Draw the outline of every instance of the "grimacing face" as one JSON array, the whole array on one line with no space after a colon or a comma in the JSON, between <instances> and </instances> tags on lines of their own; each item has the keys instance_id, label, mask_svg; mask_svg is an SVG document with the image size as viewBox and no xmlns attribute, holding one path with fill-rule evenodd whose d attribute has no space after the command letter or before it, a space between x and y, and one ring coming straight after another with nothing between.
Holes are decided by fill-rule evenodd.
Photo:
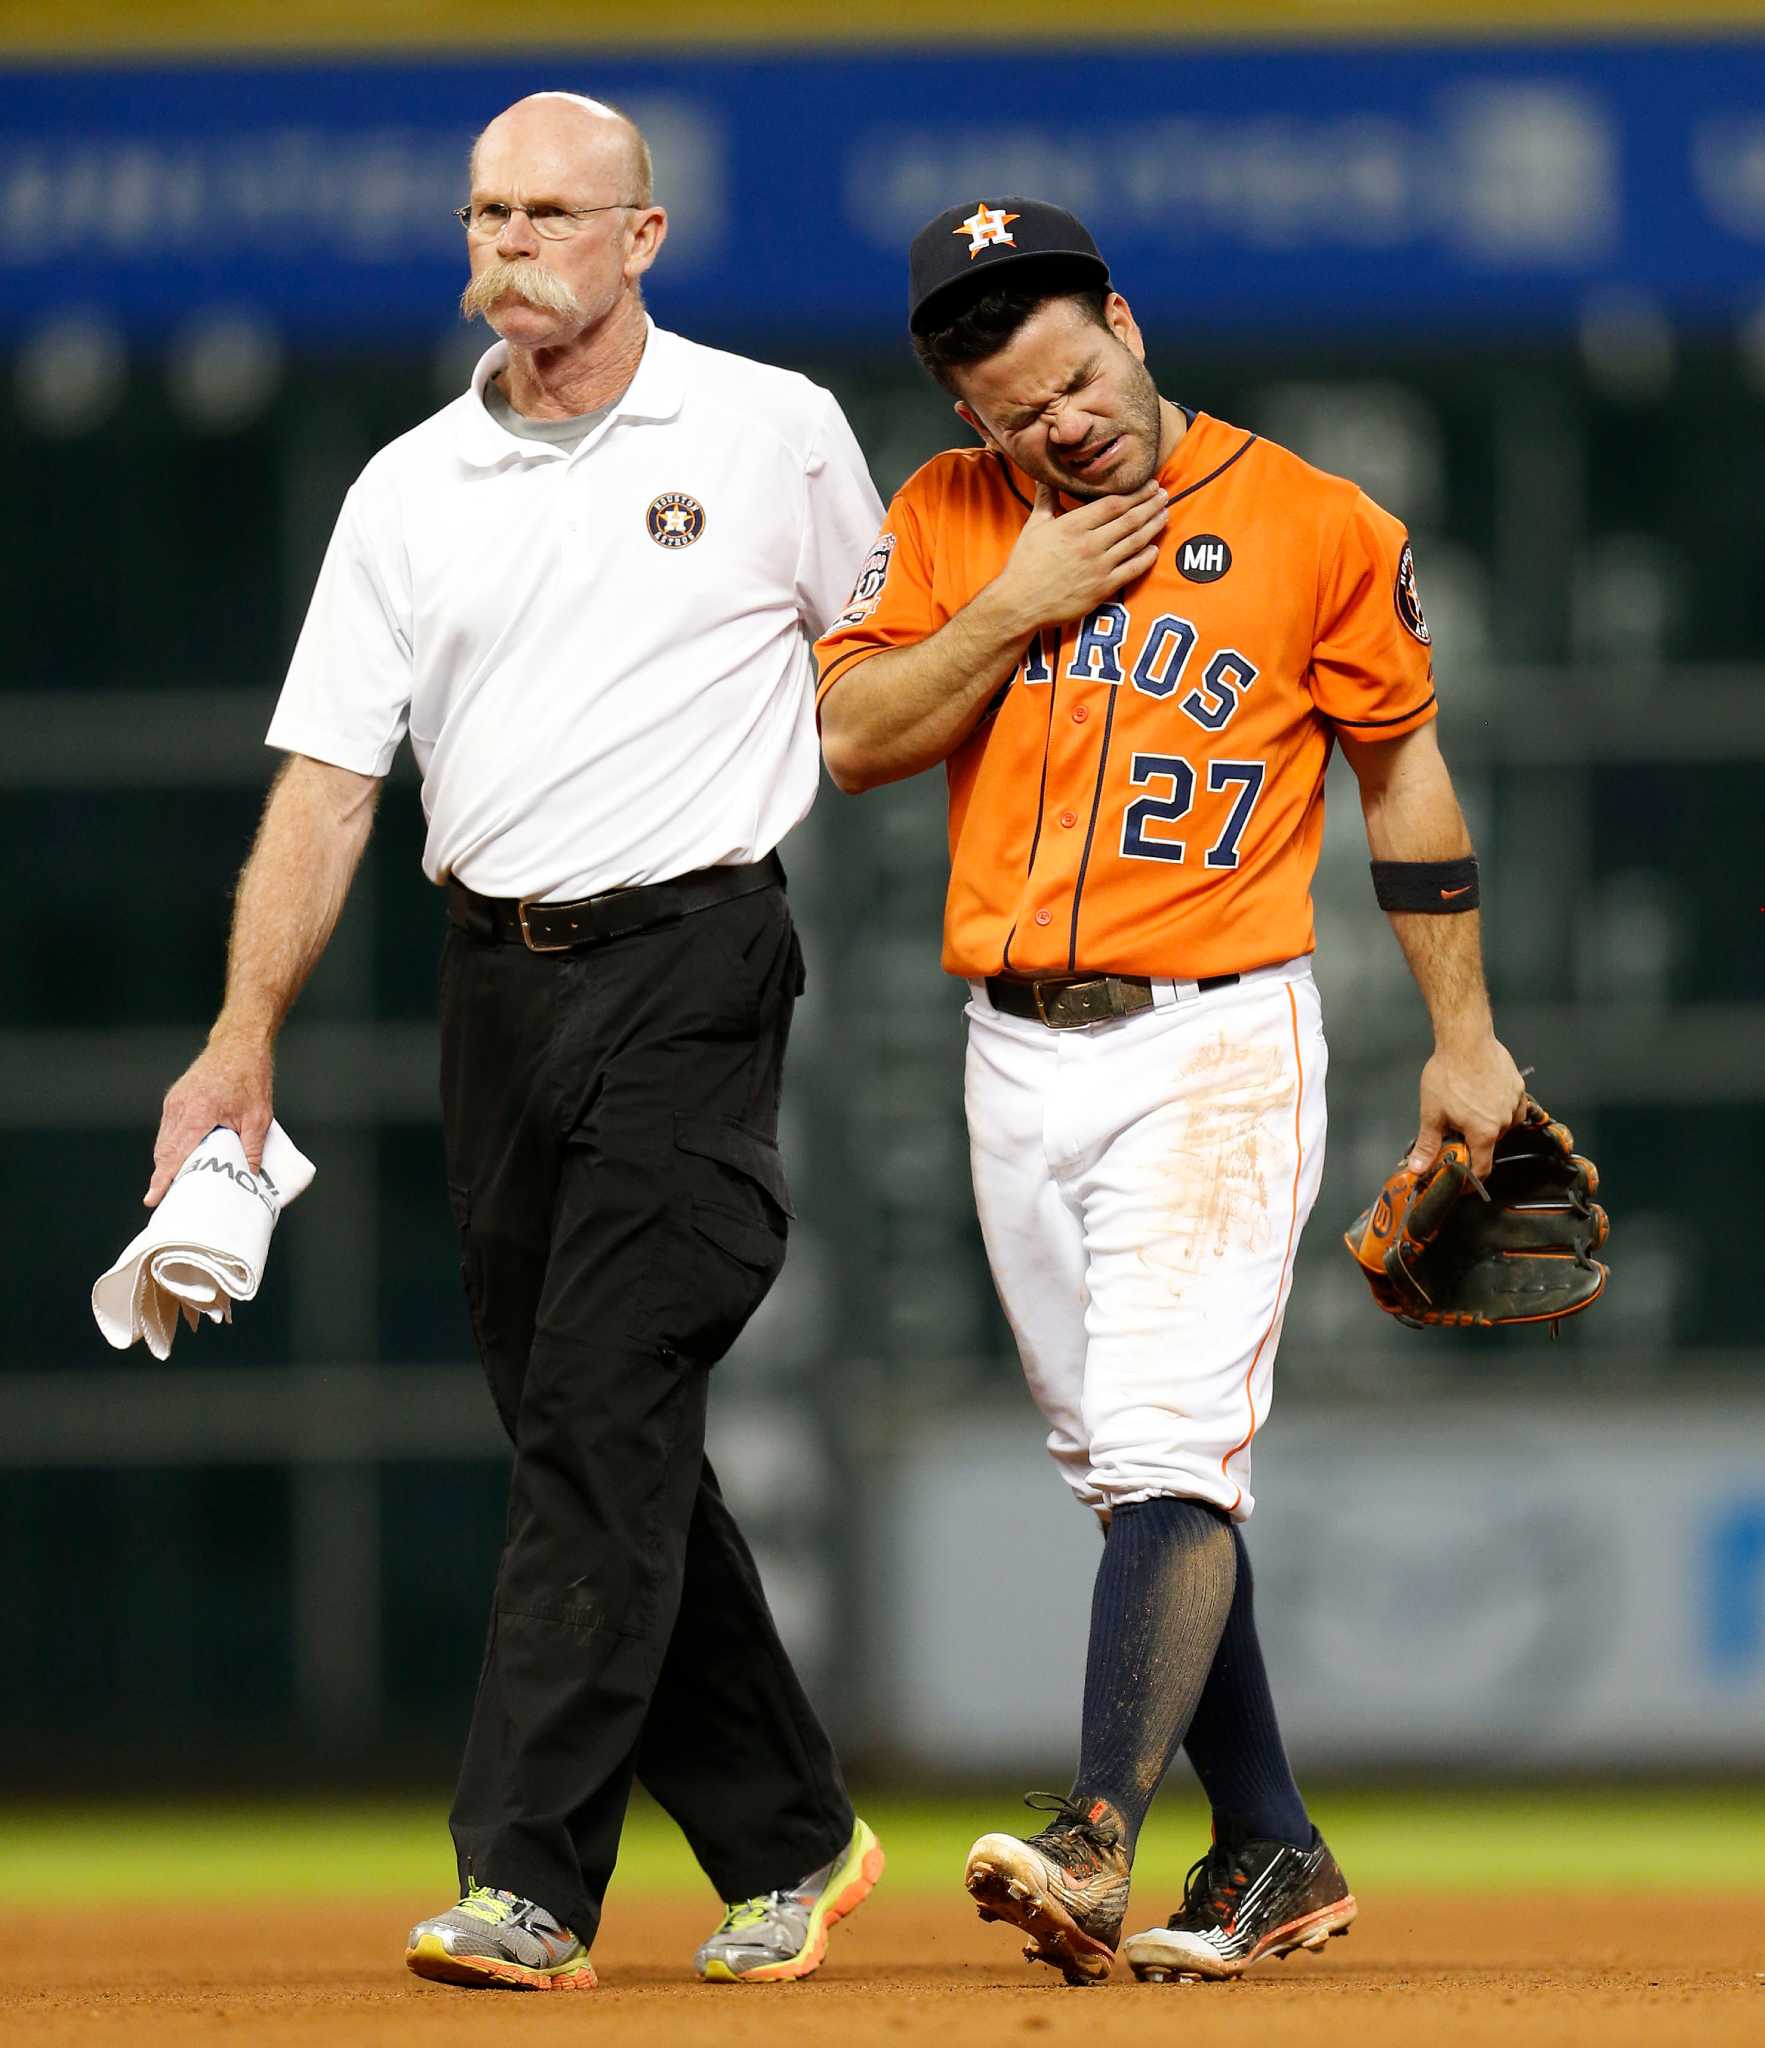
<instances>
[{"instance_id":1,"label":"grimacing face","mask_svg":"<svg viewBox=\"0 0 1765 2048\"><path fill-rule=\"evenodd\" d=\"M541 267L567 288L570 303L536 304L511 289L482 309L489 324L508 342L529 350L564 347L603 321L654 260L666 232L666 217L661 208L616 206L583 219L572 236L558 241L538 237L525 213L515 213L495 240L466 237L473 280L500 265ZM546 203L569 208L604 207L633 198L634 169L628 129L615 120L593 120L568 104L523 102L496 119L480 139L472 167L471 202ZM546 291L545 298L560 302L564 295Z\"/></svg>"},{"instance_id":2,"label":"grimacing face","mask_svg":"<svg viewBox=\"0 0 1765 2048\"><path fill-rule=\"evenodd\" d=\"M1159 394L1144 361L1144 342L1124 298L1113 292L1103 308L1106 325L1098 325L1083 302L1067 297L1048 301L992 356L954 372L960 417L1026 474L1079 500L1135 492L1157 473L1164 427Z\"/></svg>"}]
</instances>

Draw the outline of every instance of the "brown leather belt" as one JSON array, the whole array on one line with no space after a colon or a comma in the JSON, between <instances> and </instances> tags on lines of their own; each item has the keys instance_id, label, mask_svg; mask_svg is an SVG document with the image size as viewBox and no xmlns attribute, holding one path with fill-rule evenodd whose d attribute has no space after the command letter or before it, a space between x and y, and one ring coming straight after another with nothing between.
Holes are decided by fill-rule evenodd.
<instances>
[{"instance_id":1,"label":"brown leather belt","mask_svg":"<svg viewBox=\"0 0 1765 2048\"><path fill-rule=\"evenodd\" d=\"M776 852L755 863L703 868L670 880L606 892L570 902L494 899L479 895L451 877L447 884L449 918L457 927L483 940L522 944L535 953L564 953L661 927L717 903L785 884L785 872Z\"/></svg>"},{"instance_id":2,"label":"brown leather belt","mask_svg":"<svg viewBox=\"0 0 1765 2048\"><path fill-rule=\"evenodd\" d=\"M1001 977L987 978L985 986L993 1007L1005 1014L1040 1022L1051 1029L1076 1029L1154 1008L1152 979L1144 976L1114 975L1099 977L1072 977L1030 980ZM1241 977L1236 973L1201 978L1194 986L1200 994L1236 984Z\"/></svg>"}]
</instances>

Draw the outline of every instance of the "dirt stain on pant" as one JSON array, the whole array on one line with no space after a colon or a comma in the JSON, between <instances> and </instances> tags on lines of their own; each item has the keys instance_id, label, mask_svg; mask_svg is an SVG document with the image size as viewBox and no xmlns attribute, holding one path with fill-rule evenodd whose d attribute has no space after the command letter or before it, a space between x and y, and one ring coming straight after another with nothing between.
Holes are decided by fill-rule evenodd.
<instances>
[{"instance_id":1,"label":"dirt stain on pant","mask_svg":"<svg viewBox=\"0 0 1765 2048\"><path fill-rule=\"evenodd\" d=\"M1177 1092L1161 1125L1169 1139L1159 1167L1158 1212L1164 1227L1143 1250L1144 1261L1167 1272L1173 1294L1181 1295L1185 1279L1200 1276L1208 1259L1222 1258L1233 1248L1266 1249L1273 1227L1266 1164L1272 1114L1291 1105L1293 1085L1290 1064L1279 1045L1236 1044L1222 1031L1187 1053L1178 1070Z\"/></svg>"}]
</instances>

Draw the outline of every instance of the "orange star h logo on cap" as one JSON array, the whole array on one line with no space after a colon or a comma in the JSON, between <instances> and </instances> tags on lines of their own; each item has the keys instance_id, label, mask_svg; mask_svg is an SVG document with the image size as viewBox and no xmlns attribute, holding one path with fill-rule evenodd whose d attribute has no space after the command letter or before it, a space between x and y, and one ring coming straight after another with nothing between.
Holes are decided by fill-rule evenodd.
<instances>
[{"instance_id":1,"label":"orange star h logo on cap","mask_svg":"<svg viewBox=\"0 0 1765 2048\"><path fill-rule=\"evenodd\" d=\"M983 200L978 202L976 211L951 232L958 235L966 233L970 236L969 254L971 259L989 246L1004 245L1015 247L1014 237L1007 231L1009 224L1020 216L997 208L989 208Z\"/></svg>"}]
</instances>

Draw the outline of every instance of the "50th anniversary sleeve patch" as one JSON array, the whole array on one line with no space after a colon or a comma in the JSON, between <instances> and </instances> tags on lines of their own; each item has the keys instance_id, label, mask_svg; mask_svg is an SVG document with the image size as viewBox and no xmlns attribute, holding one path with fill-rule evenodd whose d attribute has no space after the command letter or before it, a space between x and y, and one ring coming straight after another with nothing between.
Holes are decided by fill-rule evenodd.
<instances>
[{"instance_id":1,"label":"50th anniversary sleeve patch","mask_svg":"<svg viewBox=\"0 0 1765 2048\"><path fill-rule=\"evenodd\" d=\"M1397 613L1405 627L1422 644L1431 645L1431 634L1422 610L1411 546L1406 541L1399 559L1394 597Z\"/></svg>"},{"instance_id":2,"label":"50th anniversary sleeve patch","mask_svg":"<svg viewBox=\"0 0 1765 2048\"><path fill-rule=\"evenodd\" d=\"M860 569L846 609L834 623L839 626L854 625L869 617L879 601L888 576L896 541L894 533L885 531L876 542Z\"/></svg>"}]
</instances>

